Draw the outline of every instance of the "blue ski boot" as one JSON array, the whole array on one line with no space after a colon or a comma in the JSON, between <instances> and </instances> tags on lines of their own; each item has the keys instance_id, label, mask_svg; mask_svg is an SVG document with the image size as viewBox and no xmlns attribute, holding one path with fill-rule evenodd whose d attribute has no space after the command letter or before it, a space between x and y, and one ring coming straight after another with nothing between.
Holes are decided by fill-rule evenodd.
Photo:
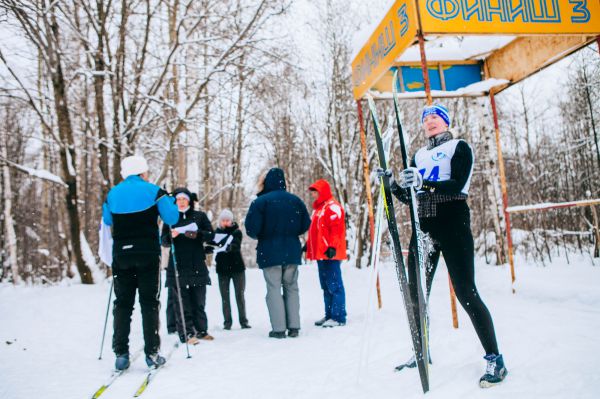
<instances>
[{"instance_id":1,"label":"blue ski boot","mask_svg":"<svg viewBox=\"0 0 600 399\"><path fill-rule=\"evenodd\" d=\"M479 383L481 388L488 388L493 386L502 382L506 376L508 372L504 364L502 355L489 354L483 357L487 362L486 372L480 379Z\"/></svg>"},{"instance_id":2,"label":"blue ski boot","mask_svg":"<svg viewBox=\"0 0 600 399\"><path fill-rule=\"evenodd\" d=\"M148 367L153 368L157 368L162 366L166 363L166 359L159 354L155 353L150 355L146 355L146 359L145 359L148 366Z\"/></svg>"},{"instance_id":3,"label":"blue ski boot","mask_svg":"<svg viewBox=\"0 0 600 399\"><path fill-rule=\"evenodd\" d=\"M130 357L129 353L125 353L127 354L120 354L116 356L115 367L115 369L119 371L123 371L130 367Z\"/></svg>"}]
</instances>

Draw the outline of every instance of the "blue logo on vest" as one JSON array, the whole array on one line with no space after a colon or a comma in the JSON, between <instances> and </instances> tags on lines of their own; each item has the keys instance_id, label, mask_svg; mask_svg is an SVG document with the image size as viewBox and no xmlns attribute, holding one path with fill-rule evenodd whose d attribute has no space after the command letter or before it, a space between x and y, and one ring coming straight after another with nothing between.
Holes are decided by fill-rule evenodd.
<instances>
[{"instance_id":1,"label":"blue logo on vest","mask_svg":"<svg viewBox=\"0 0 600 399\"><path fill-rule=\"evenodd\" d=\"M436 154L432 155L432 160L435 161L439 161L448 156L443 152L437 152Z\"/></svg>"}]
</instances>

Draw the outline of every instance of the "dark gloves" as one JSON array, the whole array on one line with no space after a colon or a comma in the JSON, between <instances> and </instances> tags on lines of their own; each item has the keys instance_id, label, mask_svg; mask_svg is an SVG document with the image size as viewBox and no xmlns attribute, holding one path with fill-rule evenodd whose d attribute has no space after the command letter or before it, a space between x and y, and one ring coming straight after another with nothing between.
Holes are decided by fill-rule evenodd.
<instances>
[{"instance_id":1,"label":"dark gloves","mask_svg":"<svg viewBox=\"0 0 600 399\"><path fill-rule=\"evenodd\" d=\"M301 251L302 252L306 252L307 250L307 245L306 243L302 246Z\"/></svg>"},{"instance_id":2,"label":"dark gloves","mask_svg":"<svg viewBox=\"0 0 600 399\"><path fill-rule=\"evenodd\" d=\"M209 242L213 239L214 235L212 232L208 231L203 231L199 230L198 233L199 234L201 239L205 242Z\"/></svg>"},{"instance_id":3,"label":"dark gloves","mask_svg":"<svg viewBox=\"0 0 600 399\"><path fill-rule=\"evenodd\" d=\"M377 177L380 178L384 176L393 177L392 170L390 169L385 170L379 167L375 169L375 170Z\"/></svg>"},{"instance_id":4,"label":"dark gloves","mask_svg":"<svg viewBox=\"0 0 600 399\"><path fill-rule=\"evenodd\" d=\"M336 249L332 247L328 247L324 254L328 259L332 259L336 254Z\"/></svg>"},{"instance_id":5,"label":"dark gloves","mask_svg":"<svg viewBox=\"0 0 600 399\"><path fill-rule=\"evenodd\" d=\"M185 234L186 237L191 239L195 239L197 236L197 232L195 231L186 231Z\"/></svg>"},{"instance_id":6,"label":"dark gloves","mask_svg":"<svg viewBox=\"0 0 600 399\"><path fill-rule=\"evenodd\" d=\"M212 246L205 246L204 249L205 254L211 254L213 253L215 248Z\"/></svg>"}]
</instances>

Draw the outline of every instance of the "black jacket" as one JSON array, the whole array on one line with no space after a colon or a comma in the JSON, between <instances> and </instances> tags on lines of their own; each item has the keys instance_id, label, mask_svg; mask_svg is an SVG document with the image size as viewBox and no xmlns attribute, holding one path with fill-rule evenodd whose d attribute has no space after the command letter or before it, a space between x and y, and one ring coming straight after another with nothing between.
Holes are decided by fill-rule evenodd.
<instances>
[{"instance_id":1,"label":"black jacket","mask_svg":"<svg viewBox=\"0 0 600 399\"><path fill-rule=\"evenodd\" d=\"M181 227L192 223L196 223L198 227L197 237L193 239L187 237L183 234L180 234L173 240L171 236L170 226L164 225L161 236L162 245L170 248L172 240L174 241L175 251L179 276L179 284L182 286L190 286L207 285L211 283L208 270L205 261L205 253L203 243L212 241L214 234L210 221L204 212L192 210L191 208L184 213L179 213L179 221L172 227ZM166 287L175 287L175 277L173 263L173 254L170 253L167 271Z\"/></svg>"},{"instance_id":2,"label":"black jacket","mask_svg":"<svg viewBox=\"0 0 600 399\"><path fill-rule=\"evenodd\" d=\"M231 242L225 251L216 254L216 273L223 275L232 275L244 271L245 267L241 251L241 244L243 236L242 232L235 222L232 226L224 228L217 228L214 234L227 234L221 241L221 243L225 243L229 239L229 235L233 237Z\"/></svg>"}]
</instances>

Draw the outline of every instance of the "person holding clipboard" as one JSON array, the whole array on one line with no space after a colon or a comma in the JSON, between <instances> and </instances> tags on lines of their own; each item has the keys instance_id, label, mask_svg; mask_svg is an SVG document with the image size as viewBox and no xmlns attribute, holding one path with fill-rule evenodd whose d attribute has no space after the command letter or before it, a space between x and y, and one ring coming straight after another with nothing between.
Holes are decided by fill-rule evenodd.
<instances>
[{"instance_id":1,"label":"person holding clipboard","mask_svg":"<svg viewBox=\"0 0 600 399\"><path fill-rule=\"evenodd\" d=\"M241 244L243 235L238 225L234 220L234 214L228 209L223 209L219 215L217 227L214 240L215 248L216 271L218 275L224 321L223 329L230 330L232 326L232 318L230 298L230 286L232 280L235 293L235 297L238 310L239 323L242 329L246 329L251 328L246 315L244 294L246 282L245 275L245 266L241 251Z\"/></svg>"},{"instance_id":2,"label":"person holding clipboard","mask_svg":"<svg viewBox=\"0 0 600 399\"><path fill-rule=\"evenodd\" d=\"M206 286L211 284L208 270L205 259L204 243L212 241L214 234L210 221L205 213L193 208L198 197L186 188L178 188L173 191L179 211L179 221L170 227L165 224L162 229L161 240L163 246L170 247L172 241L174 245L177 267L179 275L179 286L181 292L177 292L172 251L169 256L166 284L170 292L167 312L173 311L176 321L177 329L181 342L188 342L188 344L196 344L201 340L211 340L215 339L208 333L208 323L205 310L206 296ZM183 307L184 321L177 307L177 295L181 295ZM184 322L186 335L184 334Z\"/></svg>"}]
</instances>

